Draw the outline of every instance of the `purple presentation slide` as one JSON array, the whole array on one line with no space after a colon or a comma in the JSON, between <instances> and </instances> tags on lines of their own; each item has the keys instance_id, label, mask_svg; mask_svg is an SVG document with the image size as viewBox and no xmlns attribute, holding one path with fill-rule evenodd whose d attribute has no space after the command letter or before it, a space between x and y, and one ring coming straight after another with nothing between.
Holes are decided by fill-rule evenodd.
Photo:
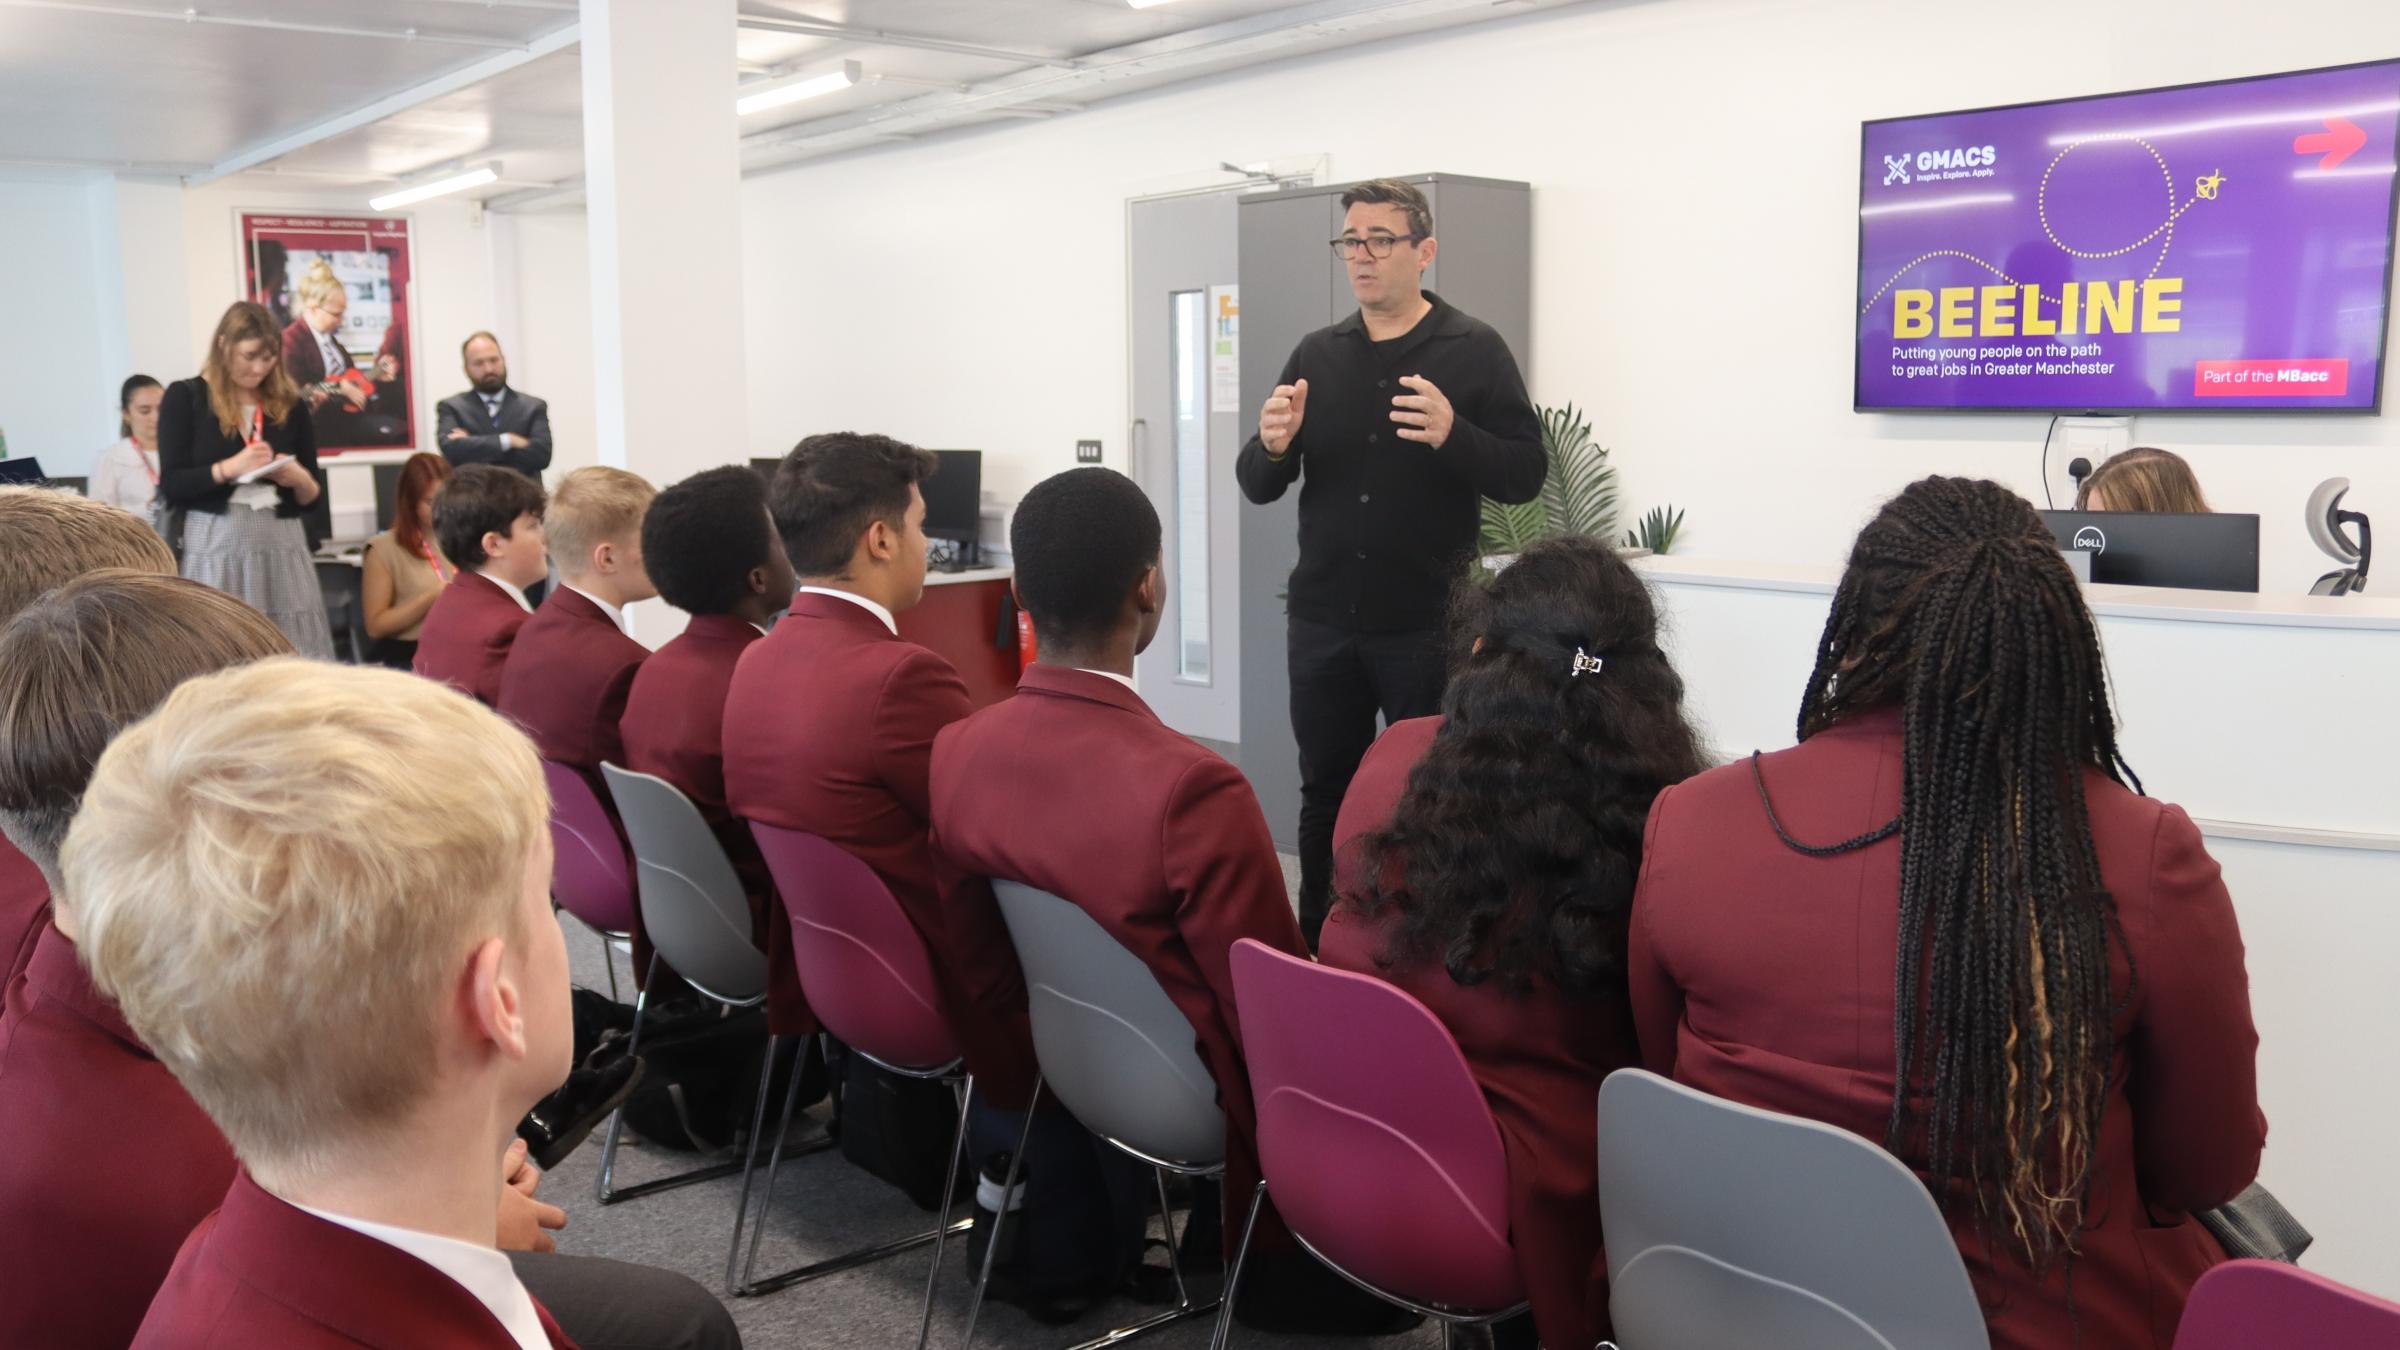
<instances>
[{"instance_id":1,"label":"purple presentation slide","mask_svg":"<svg viewBox=\"0 0 2400 1350\"><path fill-rule=\"evenodd\" d=\"M2400 60L2169 89L1865 123L1863 127L1855 402L1859 409L2011 409L2112 412L2159 410L2377 410L2382 382L2400 124Z\"/></svg>"}]
</instances>

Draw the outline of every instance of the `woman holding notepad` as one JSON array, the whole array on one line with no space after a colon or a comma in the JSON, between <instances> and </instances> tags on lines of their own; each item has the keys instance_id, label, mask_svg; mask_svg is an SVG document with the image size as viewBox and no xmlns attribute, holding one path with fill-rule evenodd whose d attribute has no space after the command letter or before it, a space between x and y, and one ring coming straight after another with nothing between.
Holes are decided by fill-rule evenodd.
<instances>
[{"instance_id":1,"label":"woman holding notepad","mask_svg":"<svg viewBox=\"0 0 2400 1350\"><path fill-rule=\"evenodd\" d=\"M323 481L310 412L283 366L279 334L268 311L253 302L237 302L224 313L211 342L202 374L169 386L159 412L160 493L169 510L169 542L179 547L183 575L233 594L273 619L302 654L330 660L334 654L323 599L310 558L312 535L323 533Z\"/></svg>"}]
</instances>

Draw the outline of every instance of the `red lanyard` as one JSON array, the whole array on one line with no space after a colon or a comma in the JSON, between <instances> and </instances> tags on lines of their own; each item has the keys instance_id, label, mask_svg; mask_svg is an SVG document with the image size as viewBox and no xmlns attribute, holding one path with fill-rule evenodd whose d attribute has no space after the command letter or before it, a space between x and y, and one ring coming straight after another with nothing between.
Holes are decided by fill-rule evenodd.
<instances>
[{"instance_id":1,"label":"red lanyard","mask_svg":"<svg viewBox=\"0 0 2400 1350\"><path fill-rule=\"evenodd\" d=\"M247 440L254 443L263 437L263 406L254 405L250 412Z\"/></svg>"},{"instance_id":2,"label":"red lanyard","mask_svg":"<svg viewBox=\"0 0 2400 1350\"><path fill-rule=\"evenodd\" d=\"M159 474L148 453L142 450L139 443L128 438L128 444L133 447L137 460L144 469L154 488L159 484Z\"/></svg>"},{"instance_id":3,"label":"red lanyard","mask_svg":"<svg viewBox=\"0 0 2400 1350\"><path fill-rule=\"evenodd\" d=\"M424 560L437 573L437 578L446 585L451 580L452 572L438 553L429 544L420 547L420 555Z\"/></svg>"}]
</instances>

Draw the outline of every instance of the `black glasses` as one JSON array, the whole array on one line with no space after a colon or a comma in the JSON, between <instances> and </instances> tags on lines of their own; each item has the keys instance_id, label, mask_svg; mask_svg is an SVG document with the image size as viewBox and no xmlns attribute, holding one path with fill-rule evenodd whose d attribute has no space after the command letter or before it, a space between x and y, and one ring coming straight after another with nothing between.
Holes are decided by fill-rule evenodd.
<instances>
[{"instance_id":1,"label":"black glasses","mask_svg":"<svg viewBox=\"0 0 2400 1350\"><path fill-rule=\"evenodd\" d=\"M1336 257L1344 261L1352 260L1362 249L1370 259L1381 260L1389 258L1397 246L1404 242L1411 245L1421 242L1428 236L1418 234L1405 236L1372 235L1361 238L1344 237L1328 241Z\"/></svg>"}]
</instances>

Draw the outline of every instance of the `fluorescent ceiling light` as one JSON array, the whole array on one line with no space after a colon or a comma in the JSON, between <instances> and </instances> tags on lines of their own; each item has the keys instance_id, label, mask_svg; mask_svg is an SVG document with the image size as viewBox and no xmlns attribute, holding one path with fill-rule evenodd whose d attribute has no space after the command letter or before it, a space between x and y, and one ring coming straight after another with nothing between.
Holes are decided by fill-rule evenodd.
<instances>
[{"instance_id":1,"label":"fluorescent ceiling light","mask_svg":"<svg viewBox=\"0 0 2400 1350\"><path fill-rule=\"evenodd\" d=\"M840 68L831 72L803 78L762 81L737 92L737 115L744 116L837 91L858 83L863 74L858 61L845 61Z\"/></svg>"},{"instance_id":2,"label":"fluorescent ceiling light","mask_svg":"<svg viewBox=\"0 0 2400 1350\"><path fill-rule=\"evenodd\" d=\"M371 198L368 205L375 211L387 211L433 198L496 182L499 177L499 166L494 162Z\"/></svg>"},{"instance_id":3,"label":"fluorescent ceiling light","mask_svg":"<svg viewBox=\"0 0 2400 1350\"><path fill-rule=\"evenodd\" d=\"M1128 5L1135 9L1146 9L1172 2L1169 0L1127 0Z\"/></svg>"}]
</instances>

